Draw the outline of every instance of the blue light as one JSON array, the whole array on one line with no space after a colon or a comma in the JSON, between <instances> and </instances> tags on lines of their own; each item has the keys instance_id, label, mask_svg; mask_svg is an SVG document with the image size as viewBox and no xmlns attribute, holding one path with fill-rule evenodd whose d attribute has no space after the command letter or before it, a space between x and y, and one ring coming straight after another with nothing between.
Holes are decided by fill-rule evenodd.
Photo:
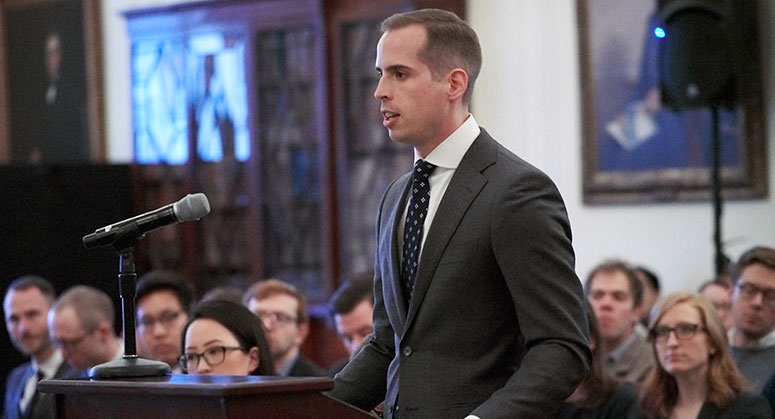
<instances>
[{"instance_id":1,"label":"blue light","mask_svg":"<svg viewBox=\"0 0 775 419\"><path fill-rule=\"evenodd\" d=\"M666 32L660 27L659 26L654 29L654 33L656 37L660 38L664 38L666 36Z\"/></svg>"}]
</instances>

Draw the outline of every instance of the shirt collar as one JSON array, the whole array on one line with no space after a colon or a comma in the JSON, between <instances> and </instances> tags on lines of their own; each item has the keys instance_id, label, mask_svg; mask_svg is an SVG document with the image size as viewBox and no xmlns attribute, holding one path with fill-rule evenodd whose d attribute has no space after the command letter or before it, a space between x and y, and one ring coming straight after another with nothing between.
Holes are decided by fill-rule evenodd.
<instances>
[{"instance_id":1,"label":"shirt collar","mask_svg":"<svg viewBox=\"0 0 775 419\"><path fill-rule=\"evenodd\" d=\"M481 130L473 116L469 114L465 121L451 134L434 149L428 155L425 160L439 167L452 169L456 169L463 157L474 141L480 134ZM415 163L420 157L415 149L414 159Z\"/></svg>"},{"instance_id":2,"label":"shirt collar","mask_svg":"<svg viewBox=\"0 0 775 419\"><path fill-rule=\"evenodd\" d=\"M633 330L629 337L618 347L608 353L607 357L611 362L615 363L619 361L630 346L632 346L637 338L637 333Z\"/></svg>"},{"instance_id":3,"label":"shirt collar","mask_svg":"<svg viewBox=\"0 0 775 419\"><path fill-rule=\"evenodd\" d=\"M301 355L301 353L299 353L275 373L279 376L285 376L285 377L289 376L291 370L293 366L294 366Z\"/></svg>"},{"instance_id":4,"label":"shirt collar","mask_svg":"<svg viewBox=\"0 0 775 419\"><path fill-rule=\"evenodd\" d=\"M39 371L43 373L43 379L51 378L55 376L57 371L64 360L60 350L56 349L54 353L49 359L42 363L38 365L33 359L32 363L34 371Z\"/></svg>"},{"instance_id":5,"label":"shirt collar","mask_svg":"<svg viewBox=\"0 0 775 419\"><path fill-rule=\"evenodd\" d=\"M736 328L732 327L728 332L728 339L731 346L743 349L761 349L771 347L775 347L775 329L766 335L761 338L746 345L738 347L733 344L736 332Z\"/></svg>"}]
</instances>

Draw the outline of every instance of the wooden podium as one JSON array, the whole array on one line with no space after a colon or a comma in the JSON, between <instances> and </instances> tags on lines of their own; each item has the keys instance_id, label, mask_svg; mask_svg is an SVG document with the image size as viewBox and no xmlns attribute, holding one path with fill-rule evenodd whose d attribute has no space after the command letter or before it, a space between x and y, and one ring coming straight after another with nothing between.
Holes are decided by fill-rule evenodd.
<instances>
[{"instance_id":1,"label":"wooden podium","mask_svg":"<svg viewBox=\"0 0 775 419\"><path fill-rule=\"evenodd\" d=\"M230 376L184 375L174 374L160 377L101 380L80 379L68 380L43 380L37 385L40 392L55 393L55 406L58 419L103 419L115 417L149 419L157 418L174 419L217 418L294 419L352 419L375 418L368 413L321 393L333 388L333 381L328 378L308 378L256 376Z\"/></svg>"}]
</instances>

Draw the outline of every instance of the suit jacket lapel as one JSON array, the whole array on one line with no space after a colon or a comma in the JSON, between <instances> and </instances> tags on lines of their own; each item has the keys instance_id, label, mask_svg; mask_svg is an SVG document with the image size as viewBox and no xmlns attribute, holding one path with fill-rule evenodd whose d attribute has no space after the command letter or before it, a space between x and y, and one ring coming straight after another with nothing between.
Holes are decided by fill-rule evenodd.
<instances>
[{"instance_id":1,"label":"suit jacket lapel","mask_svg":"<svg viewBox=\"0 0 775 419\"><path fill-rule=\"evenodd\" d=\"M406 320L407 308L401 282L401 273L400 260L401 250L398 245L398 229L401 222L401 217L407 204L408 195L411 184L411 171L396 182L400 187L400 199L393 200L397 203L391 208L390 221L391 219L391 239L385 242L389 245L389 256L392 268L390 284L391 284L391 299L394 303L396 308L396 312L401 328L406 324ZM394 323L394 331L400 335L403 331L396 328Z\"/></svg>"},{"instance_id":2,"label":"suit jacket lapel","mask_svg":"<svg viewBox=\"0 0 775 419\"><path fill-rule=\"evenodd\" d=\"M480 134L463 157L444 194L426 237L421 256L413 293L408 312L405 331L413 320L423 300L441 258L450 240L471 204L488 181L481 173L486 168L495 162L496 154L495 143L483 129Z\"/></svg>"}]
</instances>

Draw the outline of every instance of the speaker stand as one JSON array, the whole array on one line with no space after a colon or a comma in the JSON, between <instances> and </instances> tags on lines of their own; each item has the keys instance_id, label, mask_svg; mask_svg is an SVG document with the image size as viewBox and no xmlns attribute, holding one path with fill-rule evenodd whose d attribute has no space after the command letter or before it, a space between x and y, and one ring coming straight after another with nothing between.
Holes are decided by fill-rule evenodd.
<instances>
[{"instance_id":1,"label":"speaker stand","mask_svg":"<svg viewBox=\"0 0 775 419\"><path fill-rule=\"evenodd\" d=\"M718 105L711 106L712 126L712 163L711 178L714 221L714 231L713 238L715 253L714 261L715 263L715 274L719 275L727 272L728 259L724 253L721 228L722 208L723 202L721 194L721 150L720 131L719 127L720 123L719 110Z\"/></svg>"}]
</instances>

